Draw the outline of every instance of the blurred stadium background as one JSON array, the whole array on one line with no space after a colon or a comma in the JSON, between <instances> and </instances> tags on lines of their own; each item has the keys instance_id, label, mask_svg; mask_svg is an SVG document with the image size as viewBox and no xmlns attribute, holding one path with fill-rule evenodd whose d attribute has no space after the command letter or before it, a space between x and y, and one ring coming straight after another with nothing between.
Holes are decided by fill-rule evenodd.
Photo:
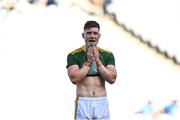
<instances>
[{"instance_id":1,"label":"blurred stadium background","mask_svg":"<svg viewBox=\"0 0 180 120\"><path fill-rule=\"evenodd\" d=\"M103 0L11 0L0 0L0 120L59 120L64 119L69 120L73 119L74 111L75 87L70 81L67 75L66 64L66 57L68 53L85 43L81 37L84 23L88 20L97 20L101 26L101 37L99 46L112 51L115 55L116 61L116 65L118 73L117 82L112 85L106 85L108 94L111 116L112 120L180 120L180 112L179 107L171 114L161 114L157 117L153 117L153 113L158 111L173 100L180 101L180 86L179 82L180 78L180 48L178 43L180 38L179 34L180 22L180 2L177 0L149 0L145 1L141 0L110 0L105 4ZM148 101L152 101L153 112L149 112L141 114L136 114Z\"/></svg>"}]
</instances>

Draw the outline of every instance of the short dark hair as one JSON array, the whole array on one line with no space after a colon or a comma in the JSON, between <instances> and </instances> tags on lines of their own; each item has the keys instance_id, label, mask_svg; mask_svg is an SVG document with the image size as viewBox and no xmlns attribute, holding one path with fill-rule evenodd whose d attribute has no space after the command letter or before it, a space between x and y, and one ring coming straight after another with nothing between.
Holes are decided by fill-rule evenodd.
<instances>
[{"instance_id":1,"label":"short dark hair","mask_svg":"<svg viewBox=\"0 0 180 120\"><path fill-rule=\"evenodd\" d=\"M96 28L100 29L100 27L99 23L98 23L95 21L90 20L92 21L87 21L84 26L84 30L89 29L92 27L98 27Z\"/></svg>"}]
</instances>

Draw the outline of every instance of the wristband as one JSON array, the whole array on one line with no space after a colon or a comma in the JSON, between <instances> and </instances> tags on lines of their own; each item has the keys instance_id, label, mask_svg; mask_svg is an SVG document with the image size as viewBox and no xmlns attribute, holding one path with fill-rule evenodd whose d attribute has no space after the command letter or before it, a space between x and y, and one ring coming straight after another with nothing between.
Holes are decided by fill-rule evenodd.
<instances>
[{"instance_id":1,"label":"wristband","mask_svg":"<svg viewBox=\"0 0 180 120\"><path fill-rule=\"evenodd\" d=\"M103 65L101 61L100 60L96 62L98 68L99 67L102 65Z\"/></svg>"},{"instance_id":2,"label":"wristband","mask_svg":"<svg viewBox=\"0 0 180 120\"><path fill-rule=\"evenodd\" d=\"M92 63L92 61L88 60L84 65L89 66L87 67L91 67Z\"/></svg>"}]
</instances>

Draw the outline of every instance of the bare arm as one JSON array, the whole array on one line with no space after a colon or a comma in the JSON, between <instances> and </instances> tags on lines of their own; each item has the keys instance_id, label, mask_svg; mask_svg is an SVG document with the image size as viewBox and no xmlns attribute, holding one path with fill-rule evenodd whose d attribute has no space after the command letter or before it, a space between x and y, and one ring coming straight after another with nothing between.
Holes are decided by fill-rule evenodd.
<instances>
[{"instance_id":1,"label":"bare arm","mask_svg":"<svg viewBox=\"0 0 180 120\"><path fill-rule=\"evenodd\" d=\"M83 80L86 76L90 68L88 65L85 65L80 69L78 65L71 65L73 66L69 66L68 69L68 73L69 77L73 84L74 83L75 84Z\"/></svg>"},{"instance_id":2,"label":"bare arm","mask_svg":"<svg viewBox=\"0 0 180 120\"><path fill-rule=\"evenodd\" d=\"M117 74L116 69L114 65L110 65L104 66L99 58L99 53L96 47L93 48L94 53L94 57L97 65L98 67L98 69L103 79L107 81L108 83L113 84L116 80Z\"/></svg>"},{"instance_id":3,"label":"bare arm","mask_svg":"<svg viewBox=\"0 0 180 120\"><path fill-rule=\"evenodd\" d=\"M93 54L92 49L89 49L87 53L88 60L87 61L83 66L82 68L78 68L80 67L77 65L73 65L68 67L68 74L73 84L74 83L75 84L81 81L85 78L89 71L93 61Z\"/></svg>"},{"instance_id":4,"label":"bare arm","mask_svg":"<svg viewBox=\"0 0 180 120\"><path fill-rule=\"evenodd\" d=\"M108 83L113 84L116 80L117 74L116 69L114 65L108 65L105 67L102 63L98 63L98 69L103 79L107 81Z\"/></svg>"}]
</instances>

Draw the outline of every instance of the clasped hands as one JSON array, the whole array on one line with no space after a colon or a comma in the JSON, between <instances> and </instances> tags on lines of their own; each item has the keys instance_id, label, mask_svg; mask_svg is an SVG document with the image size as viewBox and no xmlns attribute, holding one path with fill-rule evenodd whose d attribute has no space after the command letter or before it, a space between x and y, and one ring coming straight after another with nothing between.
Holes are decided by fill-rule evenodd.
<instances>
[{"instance_id":1,"label":"clasped hands","mask_svg":"<svg viewBox=\"0 0 180 120\"><path fill-rule=\"evenodd\" d=\"M96 46L94 46L90 48L87 50L87 57L88 59L86 63L84 64L86 65L90 67L91 67L92 64L94 60L95 60L95 61L97 65L97 67L100 67L102 64L99 58L99 52Z\"/></svg>"}]
</instances>

